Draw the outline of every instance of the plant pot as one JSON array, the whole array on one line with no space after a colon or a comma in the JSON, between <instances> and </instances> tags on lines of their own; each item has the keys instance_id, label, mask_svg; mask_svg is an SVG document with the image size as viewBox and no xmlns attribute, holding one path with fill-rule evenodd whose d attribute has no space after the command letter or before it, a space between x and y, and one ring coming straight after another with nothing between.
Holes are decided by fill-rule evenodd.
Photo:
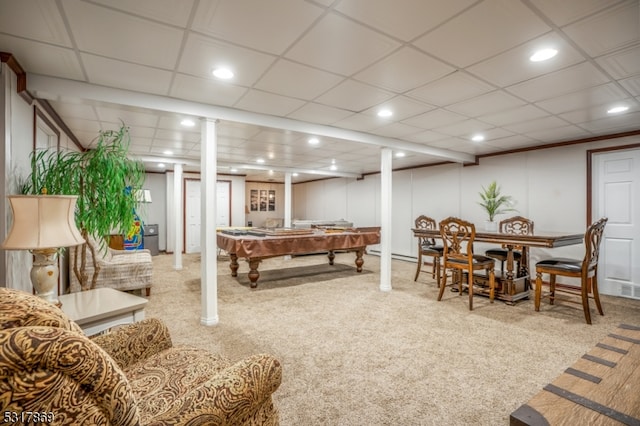
<instances>
[{"instance_id":1,"label":"plant pot","mask_svg":"<svg viewBox=\"0 0 640 426\"><path fill-rule=\"evenodd\" d=\"M497 222L493 221L487 221L489 220L485 221L485 231L490 232L497 232Z\"/></svg>"}]
</instances>

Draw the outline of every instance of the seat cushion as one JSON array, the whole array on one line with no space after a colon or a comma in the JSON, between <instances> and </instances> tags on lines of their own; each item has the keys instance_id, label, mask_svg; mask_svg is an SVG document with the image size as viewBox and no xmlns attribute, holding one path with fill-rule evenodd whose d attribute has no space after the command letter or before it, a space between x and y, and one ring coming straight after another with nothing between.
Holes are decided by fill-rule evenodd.
<instances>
[{"instance_id":1,"label":"seat cushion","mask_svg":"<svg viewBox=\"0 0 640 426\"><path fill-rule=\"evenodd\" d=\"M564 271L571 272L577 272L581 270L582 266L582 260L566 258L551 258L540 261L536 263L536 268L541 267L547 270L556 270L560 272Z\"/></svg>"},{"instance_id":2,"label":"seat cushion","mask_svg":"<svg viewBox=\"0 0 640 426\"><path fill-rule=\"evenodd\" d=\"M184 347L172 347L124 370L133 390L143 424L169 410L181 396L194 389L231 365L230 361L219 355L201 349Z\"/></svg>"},{"instance_id":3,"label":"seat cushion","mask_svg":"<svg viewBox=\"0 0 640 426\"><path fill-rule=\"evenodd\" d=\"M436 256L440 256L442 255L444 251L444 247L439 245L423 245L421 248L422 254L427 255Z\"/></svg>"},{"instance_id":4,"label":"seat cushion","mask_svg":"<svg viewBox=\"0 0 640 426\"><path fill-rule=\"evenodd\" d=\"M493 265L495 261L491 258L485 256L479 255L473 255L473 264L477 266L484 265L482 266L488 267ZM455 258L451 258L447 261L451 263L462 264L467 264L467 260Z\"/></svg>"},{"instance_id":5,"label":"seat cushion","mask_svg":"<svg viewBox=\"0 0 640 426\"><path fill-rule=\"evenodd\" d=\"M499 260L507 260L508 254L508 250L500 248L493 248L495 249L490 249L485 252L485 255ZM522 257L522 252L513 250L513 257L515 261L520 261Z\"/></svg>"}]
</instances>

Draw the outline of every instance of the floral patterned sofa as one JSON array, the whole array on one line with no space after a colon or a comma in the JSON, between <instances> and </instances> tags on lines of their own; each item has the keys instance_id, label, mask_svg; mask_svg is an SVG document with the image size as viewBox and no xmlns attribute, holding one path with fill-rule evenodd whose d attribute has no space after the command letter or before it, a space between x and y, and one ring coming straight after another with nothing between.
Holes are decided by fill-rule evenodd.
<instances>
[{"instance_id":1,"label":"floral patterned sofa","mask_svg":"<svg viewBox=\"0 0 640 426\"><path fill-rule=\"evenodd\" d=\"M84 335L78 325L66 317L60 309L28 293L0 287L0 409L16 424L30 423L23 416L37 414L46 424L96 425L278 425L278 409L273 405L272 396L281 383L281 365L274 357L264 354L251 356L234 363L218 355L200 349L173 346L166 326L158 319L150 319L118 328L110 333L90 339Z\"/></svg>"}]
</instances>

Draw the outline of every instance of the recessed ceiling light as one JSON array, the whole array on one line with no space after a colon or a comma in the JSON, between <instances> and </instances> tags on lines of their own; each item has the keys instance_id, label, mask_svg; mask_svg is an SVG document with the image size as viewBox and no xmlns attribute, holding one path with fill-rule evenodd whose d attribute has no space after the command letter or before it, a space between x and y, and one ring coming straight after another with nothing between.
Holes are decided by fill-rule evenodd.
<instances>
[{"instance_id":1,"label":"recessed ceiling light","mask_svg":"<svg viewBox=\"0 0 640 426\"><path fill-rule=\"evenodd\" d=\"M477 134L472 137L472 141L476 142L480 142L485 140L485 137L483 135Z\"/></svg>"},{"instance_id":2,"label":"recessed ceiling light","mask_svg":"<svg viewBox=\"0 0 640 426\"><path fill-rule=\"evenodd\" d=\"M315 138L310 138L308 141L308 143L312 145L316 145L319 144L319 139L314 137Z\"/></svg>"},{"instance_id":3,"label":"recessed ceiling light","mask_svg":"<svg viewBox=\"0 0 640 426\"><path fill-rule=\"evenodd\" d=\"M215 68L212 72L212 74L216 77L220 79L226 79L224 80L230 79L234 77L234 73L229 69L220 67L222 68Z\"/></svg>"},{"instance_id":4,"label":"recessed ceiling light","mask_svg":"<svg viewBox=\"0 0 640 426\"><path fill-rule=\"evenodd\" d=\"M234 167L235 168L231 168L230 171L234 173L238 172L238 169Z\"/></svg>"},{"instance_id":5,"label":"recessed ceiling light","mask_svg":"<svg viewBox=\"0 0 640 426\"><path fill-rule=\"evenodd\" d=\"M256 161L256 162L261 164L265 163L265 160L261 158L258 158Z\"/></svg>"},{"instance_id":6,"label":"recessed ceiling light","mask_svg":"<svg viewBox=\"0 0 640 426\"><path fill-rule=\"evenodd\" d=\"M173 152L169 150L165 150L164 153L166 155L173 155Z\"/></svg>"},{"instance_id":7,"label":"recessed ceiling light","mask_svg":"<svg viewBox=\"0 0 640 426\"><path fill-rule=\"evenodd\" d=\"M555 56L559 52L555 49L551 48L547 48L536 51L529 59L533 62L537 62L544 61L550 59Z\"/></svg>"},{"instance_id":8,"label":"recessed ceiling light","mask_svg":"<svg viewBox=\"0 0 640 426\"><path fill-rule=\"evenodd\" d=\"M300 175L296 172L295 172L291 175L294 177L296 177Z\"/></svg>"},{"instance_id":9,"label":"recessed ceiling light","mask_svg":"<svg viewBox=\"0 0 640 426\"><path fill-rule=\"evenodd\" d=\"M195 126L195 121L194 121L190 119L185 119L181 121L181 125L185 126L186 127L191 127Z\"/></svg>"},{"instance_id":10,"label":"recessed ceiling light","mask_svg":"<svg viewBox=\"0 0 640 426\"><path fill-rule=\"evenodd\" d=\"M382 109L376 114L380 117L387 118L387 117L391 117L393 114L393 112L389 109Z\"/></svg>"},{"instance_id":11,"label":"recessed ceiling light","mask_svg":"<svg viewBox=\"0 0 640 426\"><path fill-rule=\"evenodd\" d=\"M165 164L163 163L159 163L158 166L160 168L165 168Z\"/></svg>"},{"instance_id":12,"label":"recessed ceiling light","mask_svg":"<svg viewBox=\"0 0 640 426\"><path fill-rule=\"evenodd\" d=\"M394 155L399 158L404 157L405 157L406 154L403 152L398 152Z\"/></svg>"},{"instance_id":13,"label":"recessed ceiling light","mask_svg":"<svg viewBox=\"0 0 640 426\"><path fill-rule=\"evenodd\" d=\"M626 106L615 106L617 107L613 107L606 112L610 114L615 114L624 112L628 110L630 108Z\"/></svg>"},{"instance_id":14,"label":"recessed ceiling light","mask_svg":"<svg viewBox=\"0 0 640 426\"><path fill-rule=\"evenodd\" d=\"M330 170L334 171L337 170L337 166L334 164L333 163L330 167Z\"/></svg>"},{"instance_id":15,"label":"recessed ceiling light","mask_svg":"<svg viewBox=\"0 0 640 426\"><path fill-rule=\"evenodd\" d=\"M274 171L272 170L270 170L268 171L269 175L273 175L274 173Z\"/></svg>"}]
</instances>

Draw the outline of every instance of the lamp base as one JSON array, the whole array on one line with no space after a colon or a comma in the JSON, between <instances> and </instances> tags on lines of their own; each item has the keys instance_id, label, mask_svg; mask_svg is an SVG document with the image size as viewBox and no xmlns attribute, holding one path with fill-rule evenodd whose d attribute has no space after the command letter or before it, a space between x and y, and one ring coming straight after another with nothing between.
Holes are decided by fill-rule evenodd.
<instances>
[{"instance_id":1,"label":"lamp base","mask_svg":"<svg viewBox=\"0 0 640 426\"><path fill-rule=\"evenodd\" d=\"M31 271L30 276L33 287L36 291L36 295L49 302L60 306L55 290L58 283L59 271L57 263L57 249L52 248L46 249L35 249L31 251L35 258Z\"/></svg>"}]
</instances>

